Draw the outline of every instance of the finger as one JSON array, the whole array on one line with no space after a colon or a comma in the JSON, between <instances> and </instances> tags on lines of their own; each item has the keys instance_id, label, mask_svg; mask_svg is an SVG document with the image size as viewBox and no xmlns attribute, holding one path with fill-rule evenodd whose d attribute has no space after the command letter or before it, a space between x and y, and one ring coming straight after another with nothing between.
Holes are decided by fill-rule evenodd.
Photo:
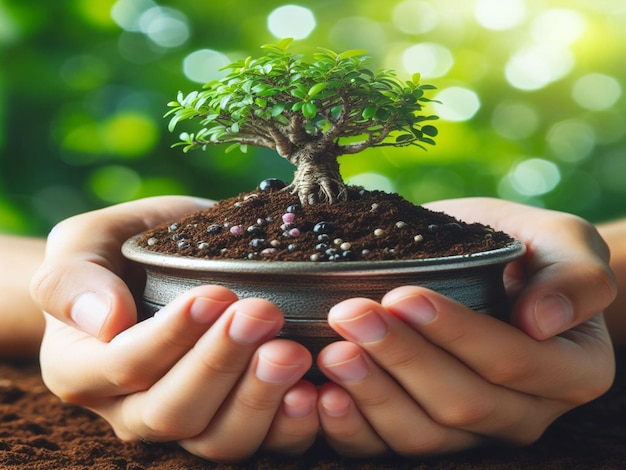
<instances>
[{"instance_id":1,"label":"finger","mask_svg":"<svg viewBox=\"0 0 626 470\"><path fill-rule=\"evenodd\" d=\"M285 393L297 382L311 366L312 360L310 353L302 345L281 339L268 342L260 346L243 379L226 398L222 406L203 432L189 439L184 439L179 442L184 448L194 454L216 461L233 461L248 457L258 450L264 441L281 406ZM303 436L297 436L297 446L307 446L315 436L311 424L315 423L310 413L306 423L308 429ZM286 427L290 428L296 423L292 422ZM287 440L279 444L287 445Z\"/></svg>"},{"instance_id":2,"label":"finger","mask_svg":"<svg viewBox=\"0 0 626 470\"><path fill-rule=\"evenodd\" d=\"M45 338L42 359L47 377L54 377L54 392L69 402L88 406L106 396L124 395L148 388L164 375L177 361L187 353L227 308L237 300L236 295L228 289L218 286L201 286L192 289L179 297L158 312L155 316L128 329L108 343L104 343L86 334L54 320L60 328ZM64 337L70 329L70 335L76 337L71 342Z\"/></svg>"},{"instance_id":3,"label":"finger","mask_svg":"<svg viewBox=\"0 0 626 470\"><path fill-rule=\"evenodd\" d=\"M316 441L319 425L319 421L316 408L317 398L317 391L314 385L309 382L301 380L284 394L282 403L277 412L261 448L269 452L294 455L304 453Z\"/></svg>"},{"instance_id":4,"label":"finger","mask_svg":"<svg viewBox=\"0 0 626 470\"><path fill-rule=\"evenodd\" d=\"M554 419L554 412L543 399L492 384L476 373L458 358L430 342L417 332L387 312L376 302L365 299L351 299L334 306L329 315L329 323L339 334L359 344L381 368L394 378L396 382L433 421L446 428L469 431L474 434L506 439L520 444L532 443L547 425L546 419ZM373 334L378 329L378 335Z\"/></svg>"},{"instance_id":5,"label":"finger","mask_svg":"<svg viewBox=\"0 0 626 470\"><path fill-rule=\"evenodd\" d=\"M336 384L329 382L320 387L319 394L318 407L322 431L325 439L333 449L343 456L354 458L365 458L379 456L387 452L389 448L359 411L357 407L349 393Z\"/></svg>"},{"instance_id":6,"label":"finger","mask_svg":"<svg viewBox=\"0 0 626 470\"><path fill-rule=\"evenodd\" d=\"M323 349L318 356L318 364L321 370L333 381L348 391L358 408L370 425L389 447L399 454L407 456L420 456L459 451L477 445L479 438L465 431L447 428L433 420L397 382L377 366L359 346L348 342L335 342Z\"/></svg>"},{"instance_id":7,"label":"finger","mask_svg":"<svg viewBox=\"0 0 626 470\"><path fill-rule=\"evenodd\" d=\"M542 341L535 340L516 328L486 315L474 312L452 300L424 288L405 286L390 292L383 298L382 305L389 311L403 320L431 342L457 358L489 382L529 394L562 400L569 399L577 402L585 397L579 395L593 395L606 388L612 379L610 368L593 366L595 360L602 363L611 355L611 346L606 329L600 317L594 318L578 328L561 336Z\"/></svg>"},{"instance_id":8,"label":"finger","mask_svg":"<svg viewBox=\"0 0 626 470\"><path fill-rule=\"evenodd\" d=\"M161 222L200 208L201 200L187 197L159 197L135 201L72 217L60 223L51 231L47 242L46 259L33 278L31 285L31 294L41 308L60 320L107 341L118 333L136 322L136 310L132 294L122 278L127 276L128 264L121 254L120 247L127 238Z\"/></svg>"},{"instance_id":9,"label":"finger","mask_svg":"<svg viewBox=\"0 0 626 470\"><path fill-rule=\"evenodd\" d=\"M512 322L535 339L549 338L585 321L603 310L612 303L616 295L616 286L614 277L608 266L609 251L605 243L591 224L581 218L560 212L538 209L495 199L477 198L466 200L461 204L454 201L444 201L427 205L434 210L443 210L469 221L480 221L510 234L526 244L527 252L522 262L514 262L514 270L525 271L525 279L518 279L524 286L512 313Z\"/></svg>"},{"instance_id":10,"label":"finger","mask_svg":"<svg viewBox=\"0 0 626 470\"><path fill-rule=\"evenodd\" d=\"M194 347L171 368L162 378L146 391L130 395L113 411L117 413L116 422L125 421L129 434L153 441L172 441L196 436L203 431L222 405L246 369L257 347L277 334L283 323L282 313L273 303L260 299L243 299L233 304L197 342Z\"/></svg>"}]
</instances>

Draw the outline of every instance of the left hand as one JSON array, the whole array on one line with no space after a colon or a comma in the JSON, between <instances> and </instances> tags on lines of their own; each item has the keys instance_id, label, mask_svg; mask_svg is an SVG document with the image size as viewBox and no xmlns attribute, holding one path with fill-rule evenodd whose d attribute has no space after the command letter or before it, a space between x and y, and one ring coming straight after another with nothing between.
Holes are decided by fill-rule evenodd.
<instances>
[{"instance_id":1,"label":"left hand","mask_svg":"<svg viewBox=\"0 0 626 470\"><path fill-rule=\"evenodd\" d=\"M486 437L522 444L533 442L561 414L602 394L611 384L614 374L614 362L611 343L601 313L615 299L615 280L608 266L608 248L592 224L572 215L489 198L472 198L429 203L430 210L442 211L467 221L478 221L511 234L527 246L526 256L509 264L504 273L505 287L512 305L510 325L471 310L430 290L407 286L388 293L380 304L366 299L351 299L333 308L328 316L331 326L348 341L331 344L318 357L319 368L333 381L320 390L319 409L322 428L329 441L341 453L357 456L378 455L390 448L403 455L420 455L450 452L480 445Z\"/></svg>"},{"instance_id":2,"label":"left hand","mask_svg":"<svg viewBox=\"0 0 626 470\"><path fill-rule=\"evenodd\" d=\"M491 439L522 445L534 442L559 415L604 393L612 383L615 372L612 345L601 314L558 336L539 342L516 328L484 314L476 313L452 300L424 288L405 286L388 293L380 304L368 299L350 299L331 309L329 320L334 329L349 341L332 343L319 354L318 363L321 369L332 381L324 385L319 392L318 407L323 432L329 442L339 453L354 457L376 456L391 450L406 456L420 456L454 452L478 446Z\"/></svg>"}]
</instances>

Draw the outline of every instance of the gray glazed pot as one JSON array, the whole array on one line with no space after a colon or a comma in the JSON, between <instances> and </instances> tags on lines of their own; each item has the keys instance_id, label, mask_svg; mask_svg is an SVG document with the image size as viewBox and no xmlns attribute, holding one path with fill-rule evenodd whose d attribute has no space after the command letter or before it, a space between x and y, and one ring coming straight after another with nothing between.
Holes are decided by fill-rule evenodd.
<instances>
[{"instance_id":1,"label":"gray glazed pot","mask_svg":"<svg viewBox=\"0 0 626 470\"><path fill-rule=\"evenodd\" d=\"M137 236L128 240L121 249L127 258L140 264L145 269L147 276L142 302L144 316L149 316L190 288L206 284L217 284L229 288L241 298L258 297L272 301L280 307L287 321L278 336L292 339L306 346L314 355L326 345L341 338L327 324L326 319L328 310L339 301L354 297L367 297L378 301L391 289L405 285L417 285L429 288L458 301L474 310L488 314L506 321L508 316L503 281L503 270L507 263L522 256L525 250L524 246L516 241L504 248L466 256L412 260L364 262L278 262L239 260L211 260L160 254L137 246Z\"/></svg>"}]
</instances>

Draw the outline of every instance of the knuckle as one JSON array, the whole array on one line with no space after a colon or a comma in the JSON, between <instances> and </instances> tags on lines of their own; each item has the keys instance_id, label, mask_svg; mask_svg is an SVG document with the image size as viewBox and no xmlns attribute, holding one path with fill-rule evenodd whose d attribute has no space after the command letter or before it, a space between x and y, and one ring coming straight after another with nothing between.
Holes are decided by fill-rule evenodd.
<instances>
[{"instance_id":1,"label":"knuckle","mask_svg":"<svg viewBox=\"0 0 626 470\"><path fill-rule=\"evenodd\" d=\"M198 424L187 421L183 422L177 414L169 412L161 406L152 406L144 409L141 414L142 428L142 438L155 441L172 441L187 438L196 435L202 431L203 427Z\"/></svg>"},{"instance_id":2,"label":"knuckle","mask_svg":"<svg viewBox=\"0 0 626 470\"><path fill-rule=\"evenodd\" d=\"M430 414L440 424L450 428L458 428L462 429L475 428L487 421L496 413L496 406L492 400L478 397L471 399L465 399L453 405L449 405Z\"/></svg>"},{"instance_id":3,"label":"knuckle","mask_svg":"<svg viewBox=\"0 0 626 470\"><path fill-rule=\"evenodd\" d=\"M236 402L249 413L265 412L269 410L273 410L277 409L282 398L281 394L256 394L247 393L243 394L237 394L235 397Z\"/></svg>"},{"instance_id":4,"label":"knuckle","mask_svg":"<svg viewBox=\"0 0 626 470\"><path fill-rule=\"evenodd\" d=\"M494 384L504 386L513 386L522 382L526 379L534 375L536 367L531 364L525 356L525 352L521 351L517 354L512 354L506 357L497 358L490 366L486 368L485 377L488 381Z\"/></svg>"}]
</instances>

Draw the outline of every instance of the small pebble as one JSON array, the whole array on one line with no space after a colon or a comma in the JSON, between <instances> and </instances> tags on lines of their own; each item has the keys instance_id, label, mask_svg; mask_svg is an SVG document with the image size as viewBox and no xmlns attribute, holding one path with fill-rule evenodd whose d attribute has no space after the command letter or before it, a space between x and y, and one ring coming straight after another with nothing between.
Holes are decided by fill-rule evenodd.
<instances>
[{"instance_id":1,"label":"small pebble","mask_svg":"<svg viewBox=\"0 0 626 470\"><path fill-rule=\"evenodd\" d=\"M273 254L276 253L277 250L274 248L266 248L261 251L261 255L264 256L268 256Z\"/></svg>"},{"instance_id":2,"label":"small pebble","mask_svg":"<svg viewBox=\"0 0 626 470\"><path fill-rule=\"evenodd\" d=\"M270 191L283 189L286 185L285 181L275 178L269 178L264 180L259 184L259 188L262 192L266 192Z\"/></svg>"},{"instance_id":3,"label":"small pebble","mask_svg":"<svg viewBox=\"0 0 626 470\"><path fill-rule=\"evenodd\" d=\"M375 229L373 233L376 237L379 237L383 235L384 234L384 230L379 228L377 229Z\"/></svg>"},{"instance_id":4,"label":"small pebble","mask_svg":"<svg viewBox=\"0 0 626 470\"><path fill-rule=\"evenodd\" d=\"M289 213L297 213L300 211L301 207L299 204L295 204L288 206L286 210Z\"/></svg>"},{"instance_id":5,"label":"small pebble","mask_svg":"<svg viewBox=\"0 0 626 470\"><path fill-rule=\"evenodd\" d=\"M259 238L255 238L250 241L249 245L253 247L253 248L260 249L266 246L266 240L264 239Z\"/></svg>"},{"instance_id":6,"label":"small pebble","mask_svg":"<svg viewBox=\"0 0 626 470\"><path fill-rule=\"evenodd\" d=\"M413 240L418 243L422 242L424 239L422 235L420 234L418 234L414 236Z\"/></svg>"},{"instance_id":7,"label":"small pebble","mask_svg":"<svg viewBox=\"0 0 626 470\"><path fill-rule=\"evenodd\" d=\"M270 243L271 246L275 248L279 247L281 244L279 240L273 239Z\"/></svg>"},{"instance_id":8,"label":"small pebble","mask_svg":"<svg viewBox=\"0 0 626 470\"><path fill-rule=\"evenodd\" d=\"M247 228L247 232L250 233L254 234L255 233L259 233L263 231L263 230L260 226L256 225L252 225Z\"/></svg>"},{"instance_id":9,"label":"small pebble","mask_svg":"<svg viewBox=\"0 0 626 470\"><path fill-rule=\"evenodd\" d=\"M350 250L344 250L341 254L342 259L347 261L351 261L355 259L355 253Z\"/></svg>"},{"instance_id":10,"label":"small pebble","mask_svg":"<svg viewBox=\"0 0 626 470\"><path fill-rule=\"evenodd\" d=\"M288 233L290 237L296 237L300 236L301 233L299 229L297 228L293 228L289 230Z\"/></svg>"},{"instance_id":11,"label":"small pebble","mask_svg":"<svg viewBox=\"0 0 626 470\"><path fill-rule=\"evenodd\" d=\"M205 242L200 242L198 245L198 249L200 250L204 250L209 248L209 243Z\"/></svg>"},{"instance_id":12,"label":"small pebble","mask_svg":"<svg viewBox=\"0 0 626 470\"><path fill-rule=\"evenodd\" d=\"M347 251L351 249L352 246L351 243L347 242L344 242L340 244L341 251L342 250Z\"/></svg>"},{"instance_id":13,"label":"small pebble","mask_svg":"<svg viewBox=\"0 0 626 470\"><path fill-rule=\"evenodd\" d=\"M175 223L172 224L168 226L168 231L171 232L175 231L179 228L179 224Z\"/></svg>"},{"instance_id":14,"label":"small pebble","mask_svg":"<svg viewBox=\"0 0 626 470\"><path fill-rule=\"evenodd\" d=\"M291 223L295 221L296 215L292 212L288 212L284 214L283 214L282 218L283 222L287 223Z\"/></svg>"},{"instance_id":15,"label":"small pebble","mask_svg":"<svg viewBox=\"0 0 626 470\"><path fill-rule=\"evenodd\" d=\"M440 228L438 225L434 224L430 224L428 227L428 230L431 232L438 232Z\"/></svg>"},{"instance_id":16,"label":"small pebble","mask_svg":"<svg viewBox=\"0 0 626 470\"><path fill-rule=\"evenodd\" d=\"M184 249L189 247L190 245L188 241L186 240L182 240L177 243L178 250L179 249Z\"/></svg>"},{"instance_id":17,"label":"small pebble","mask_svg":"<svg viewBox=\"0 0 626 470\"><path fill-rule=\"evenodd\" d=\"M333 244L336 245L340 245L344 242L343 241L341 238L337 238L333 240Z\"/></svg>"},{"instance_id":18,"label":"small pebble","mask_svg":"<svg viewBox=\"0 0 626 470\"><path fill-rule=\"evenodd\" d=\"M243 234L244 232L244 230L242 226L240 225L235 225L231 227L230 228L229 230L232 235L239 236Z\"/></svg>"},{"instance_id":19,"label":"small pebble","mask_svg":"<svg viewBox=\"0 0 626 470\"><path fill-rule=\"evenodd\" d=\"M329 242L330 240L330 236L327 234L320 234L319 236L318 234L317 240L320 242Z\"/></svg>"},{"instance_id":20,"label":"small pebble","mask_svg":"<svg viewBox=\"0 0 626 470\"><path fill-rule=\"evenodd\" d=\"M378 209L379 205L380 204L374 203L372 204L371 205L371 211L376 211Z\"/></svg>"},{"instance_id":21,"label":"small pebble","mask_svg":"<svg viewBox=\"0 0 626 470\"><path fill-rule=\"evenodd\" d=\"M149 246L153 246L157 244L158 243L158 239L154 237L152 237L147 240L147 245Z\"/></svg>"},{"instance_id":22,"label":"small pebble","mask_svg":"<svg viewBox=\"0 0 626 470\"><path fill-rule=\"evenodd\" d=\"M215 234L219 233L222 229L223 228L219 225L213 224L208 226L207 231L210 234Z\"/></svg>"},{"instance_id":23,"label":"small pebble","mask_svg":"<svg viewBox=\"0 0 626 470\"><path fill-rule=\"evenodd\" d=\"M310 255L310 260L316 262L321 260L321 255L319 253L315 253L315 254Z\"/></svg>"},{"instance_id":24,"label":"small pebble","mask_svg":"<svg viewBox=\"0 0 626 470\"><path fill-rule=\"evenodd\" d=\"M287 250L290 251L295 251L297 249L298 245L293 243L287 246Z\"/></svg>"},{"instance_id":25,"label":"small pebble","mask_svg":"<svg viewBox=\"0 0 626 470\"><path fill-rule=\"evenodd\" d=\"M406 227L408 225L403 221L399 221L395 223L396 228L401 229Z\"/></svg>"},{"instance_id":26,"label":"small pebble","mask_svg":"<svg viewBox=\"0 0 626 470\"><path fill-rule=\"evenodd\" d=\"M327 234L331 232L331 225L324 221L321 221L316 224L313 228L313 232L317 234Z\"/></svg>"}]
</instances>

